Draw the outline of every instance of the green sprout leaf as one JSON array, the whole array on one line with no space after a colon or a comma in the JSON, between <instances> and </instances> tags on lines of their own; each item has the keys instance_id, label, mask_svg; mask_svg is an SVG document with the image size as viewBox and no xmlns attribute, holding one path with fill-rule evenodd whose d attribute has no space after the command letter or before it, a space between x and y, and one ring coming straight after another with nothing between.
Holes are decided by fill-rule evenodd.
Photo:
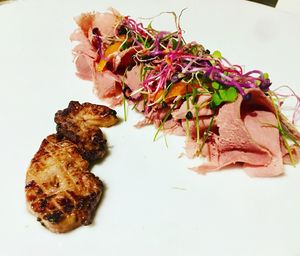
<instances>
[{"instance_id":1,"label":"green sprout leaf","mask_svg":"<svg viewBox=\"0 0 300 256\"><path fill-rule=\"evenodd\" d=\"M173 38L172 41L172 49L174 50L178 47L178 43L181 48L183 44L181 40L179 43L179 41Z\"/></svg>"},{"instance_id":2,"label":"green sprout leaf","mask_svg":"<svg viewBox=\"0 0 300 256\"><path fill-rule=\"evenodd\" d=\"M125 40L124 43L123 42L120 48L121 50L122 51L129 48L130 44L127 42Z\"/></svg>"},{"instance_id":3,"label":"green sprout leaf","mask_svg":"<svg viewBox=\"0 0 300 256\"><path fill-rule=\"evenodd\" d=\"M192 103L195 104L196 104L198 92L197 88L193 87L192 90Z\"/></svg>"},{"instance_id":4,"label":"green sprout leaf","mask_svg":"<svg viewBox=\"0 0 300 256\"><path fill-rule=\"evenodd\" d=\"M216 82L213 86L214 81L212 84L212 85L215 90L212 96L211 107L212 108L214 109L220 105L224 102L234 102L236 99L238 95L238 93L235 87L231 87L225 88L224 89L222 85L219 86L219 89L217 89L217 84Z\"/></svg>"},{"instance_id":5,"label":"green sprout leaf","mask_svg":"<svg viewBox=\"0 0 300 256\"><path fill-rule=\"evenodd\" d=\"M215 108L220 105L223 101L220 96L216 91L212 96L212 108Z\"/></svg>"},{"instance_id":6,"label":"green sprout leaf","mask_svg":"<svg viewBox=\"0 0 300 256\"><path fill-rule=\"evenodd\" d=\"M264 79L268 79L269 78L269 74L267 73L263 73L263 77Z\"/></svg>"},{"instance_id":7,"label":"green sprout leaf","mask_svg":"<svg viewBox=\"0 0 300 256\"><path fill-rule=\"evenodd\" d=\"M231 102L235 101L238 95L237 89L234 87L229 87L226 91L226 101Z\"/></svg>"},{"instance_id":8,"label":"green sprout leaf","mask_svg":"<svg viewBox=\"0 0 300 256\"><path fill-rule=\"evenodd\" d=\"M220 88L220 84L218 82L214 81L212 83L212 87L216 90L218 90Z\"/></svg>"},{"instance_id":9,"label":"green sprout leaf","mask_svg":"<svg viewBox=\"0 0 300 256\"><path fill-rule=\"evenodd\" d=\"M217 50L213 52L212 57L219 59L222 59L222 55L220 51Z\"/></svg>"},{"instance_id":10,"label":"green sprout leaf","mask_svg":"<svg viewBox=\"0 0 300 256\"><path fill-rule=\"evenodd\" d=\"M141 35L137 34L137 40L144 45L145 41Z\"/></svg>"},{"instance_id":11,"label":"green sprout leaf","mask_svg":"<svg viewBox=\"0 0 300 256\"><path fill-rule=\"evenodd\" d=\"M220 89L219 88L218 93L222 101L227 101L227 91L224 89Z\"/></svg>"},{"instance_id":12,"label":"green sprout leaf","mask_svg":"<svg viewBox=\"0 0 300 256\"><path fill-rule=\"evenodd\" d=\"M153 21L152 21L147 25L147 29L153 29L152 24Z\"/></svg>"}]
</instances>

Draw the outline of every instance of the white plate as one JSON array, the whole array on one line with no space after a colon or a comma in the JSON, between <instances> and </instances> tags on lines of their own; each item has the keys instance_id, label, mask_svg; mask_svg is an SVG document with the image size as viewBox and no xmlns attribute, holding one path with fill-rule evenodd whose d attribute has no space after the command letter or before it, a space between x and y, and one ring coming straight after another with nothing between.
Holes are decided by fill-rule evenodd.
<instances>
[{"instance_id":1,"label":"white plate","mask_svg":"<svg viewBox=\"0 0 300 256\"><path fill-rule=\"evenodd\" d=\"M98 210L92 225L79 228L67 234L54 234L44 229L26 209L24 197L25 174L28 164L44 137L56 131L53 116L58 109L65 108L70 100L99 102L92 92L92 84L78 79L74 73L69 36L76 27L72 17L86 11L104 11L111 5L124 14L135 18L153 16L163 11L173 10L177 12L188 6L182 19L182 27L186 30L185 39L196 40L212 50L218 49L232 62L244 65L246 70L257 68L269 73L275 87L286 83L300 93L299 61L300 57L300 17L279 12L274 9L244 1L217 1L193 0L177 1L171 0L159 1L58 1L28 1L14 2L0 7L0 59L1 173L0 250L0 255L44 255L128 255L132 256L185 255L252 255L293 256L300 255L300 168L286 167L286 176L269 179L251 179L239 169L234 169L202 176L187 169L202 160L191 161L178 157L183 151L183 138L168 136L169 148L165 146L163 138L153 144L152 140L155 130L151 127L140 130L133 128L134 123L142 118L139 114L129 111L129 121L105 130L110 146L110 153L103 162L93 167L92 171L102 179L106 186L105 196ZM153 24L160 29L169 30L173 28L171 17L163 16ZM119 116L124 116L119 108Z\"/></svg>"}]
</instances>

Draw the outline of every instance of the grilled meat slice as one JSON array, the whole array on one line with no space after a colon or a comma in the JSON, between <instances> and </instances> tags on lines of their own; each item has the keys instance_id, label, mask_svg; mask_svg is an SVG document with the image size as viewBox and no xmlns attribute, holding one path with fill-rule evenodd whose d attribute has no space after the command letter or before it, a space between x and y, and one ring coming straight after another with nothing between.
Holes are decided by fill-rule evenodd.
<instances>
[{"instance_id":1,"label":"grilled meat slice","mask_svg":"<svg viewBox=\"0 0 300 256\"><path fill-rule=\"evenodd\" d=\"M27 171L25 192L28 205L32 213L37 216L38 220L51 231L60 233L69 231L81 225L86 225L91 223L96 207L99 202L103 189L103 184L97 177L88 170L90 161L103 157L106 151L106 141L99 127L108 127L117 123L118 119L114 110L104 106L87 103L80 104L79 102L71 101L66 109L58 111L55 115L55 121L57 124L57 134L53 134L44 139L38 151L33 158Z\"/></svg>"},{"instance_id":2,"label":"grilled meat slice","mask_svg":"<svg viewBox=\"0 0 300 256\"><path fill-rule=\"evenodd\" d=\"M76 101L71 101L66 109L58 111L55 115L55 121L57 125L57 133L60 138L65 138L77 144L81 155L88 161L92 161L103 157L106 152L106 141L99 127L109 127L117 123L118 119L115 111L105 106L86 103L81 104Z\"/></svg>"},{"instance_id":3,"label":"grilled meat slice","mask_svg":"<svg viewBox=\"0 0 300 256\"><path fill-rule=\"evenodd\" d=\"M86 225L90 223L97 205L99 202L103 188L102 181L88 170L89 163L80 155L77 145L66 139L60 140L57 135L53 134L44 139L38 151L32 160L28 169L26 179L26 197L29 208L33 214L37 216L38 220L51 231L60 233L69 231L81 225Z\"/></svg>"}]
</instances>

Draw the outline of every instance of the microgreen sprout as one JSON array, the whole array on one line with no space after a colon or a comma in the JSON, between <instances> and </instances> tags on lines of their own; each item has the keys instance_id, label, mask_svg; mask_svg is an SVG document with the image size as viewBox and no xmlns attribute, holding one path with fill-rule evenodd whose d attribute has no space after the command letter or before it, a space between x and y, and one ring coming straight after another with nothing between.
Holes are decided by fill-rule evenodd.
<instances>
[{"instance_id":1,"label":"microgreen sprout","mask_svg":"<svg viewBox=\"0 0 300 256\"><path fill-rule=\"evenodd\" d=\"M116 24L115 35L111 40L111 46L118 40L119 46L117 51L123 51L131 47L135 49L132 59L136 64L141 65L140 82L139 88L131 92L130 97L127 98L125 92L123 99L124 117L127 121L126 100L131 100L133 95L141 94L140 102L143 101L144 105L143 113L147 114L153 109L168 109L155 134L153 140L155 141L160 131L164 126L165 122L170 118L173 110L179 108L185 101L186 107L185 124L186 136L190 137L190 121L194 120L196 127L196 137L197 143L201 143L200 152L208 138L218 109L221 105L235 101L240 93L247 101L251 100L251 94L246 93L249 89L254 88L262 90L272 101L278 123L277 127L292 161L294 161L288 140L293 141L295 145L300 145L297 141L282 124L279 109L287 97L295 97L297 101L292 121L293 125L300 107L300 98L290 87L282 86L290 89L290 94L276 93L270 90L271 82L268 73L258 70L243 71L242 66L230 63L218 49L212 52L195 42L186 43L183 36L180 20L183 11L178 16L173 12L165 12L174 16L176 31L159 31L154 29L151 21L147 27L128 16L122 17L119 24ZM98 54L98 59L108 61L102 36L99 30L95 28L92 32L92 43ZM213 112L209 125L200 138L200 127L199 112L202 107L209 107ZM203 104L198 104L199 98L204 94L210 96L208 101ZM122 90L126 89L122 80ZM133 109L138 105L136 100ZM102 72L102 68L97 71Z\"/></svg>"}]
</instances>

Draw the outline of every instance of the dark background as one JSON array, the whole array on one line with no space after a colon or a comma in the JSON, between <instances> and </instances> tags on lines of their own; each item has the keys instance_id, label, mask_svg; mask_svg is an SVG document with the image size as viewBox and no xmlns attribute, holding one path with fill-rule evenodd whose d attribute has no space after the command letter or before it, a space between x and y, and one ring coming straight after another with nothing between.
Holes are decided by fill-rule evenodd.
<instances>
[{"instance_id":1,"label":"dark background","mask_svg":"<svg viewBox=\"0 0 300 256\"><path fill-rule=\"evenodd\" d=\"M270 6L275 7L278 1L279 0L247 0L250 1L255 2L263 4Z\"/></svg>"}]
</instances>

